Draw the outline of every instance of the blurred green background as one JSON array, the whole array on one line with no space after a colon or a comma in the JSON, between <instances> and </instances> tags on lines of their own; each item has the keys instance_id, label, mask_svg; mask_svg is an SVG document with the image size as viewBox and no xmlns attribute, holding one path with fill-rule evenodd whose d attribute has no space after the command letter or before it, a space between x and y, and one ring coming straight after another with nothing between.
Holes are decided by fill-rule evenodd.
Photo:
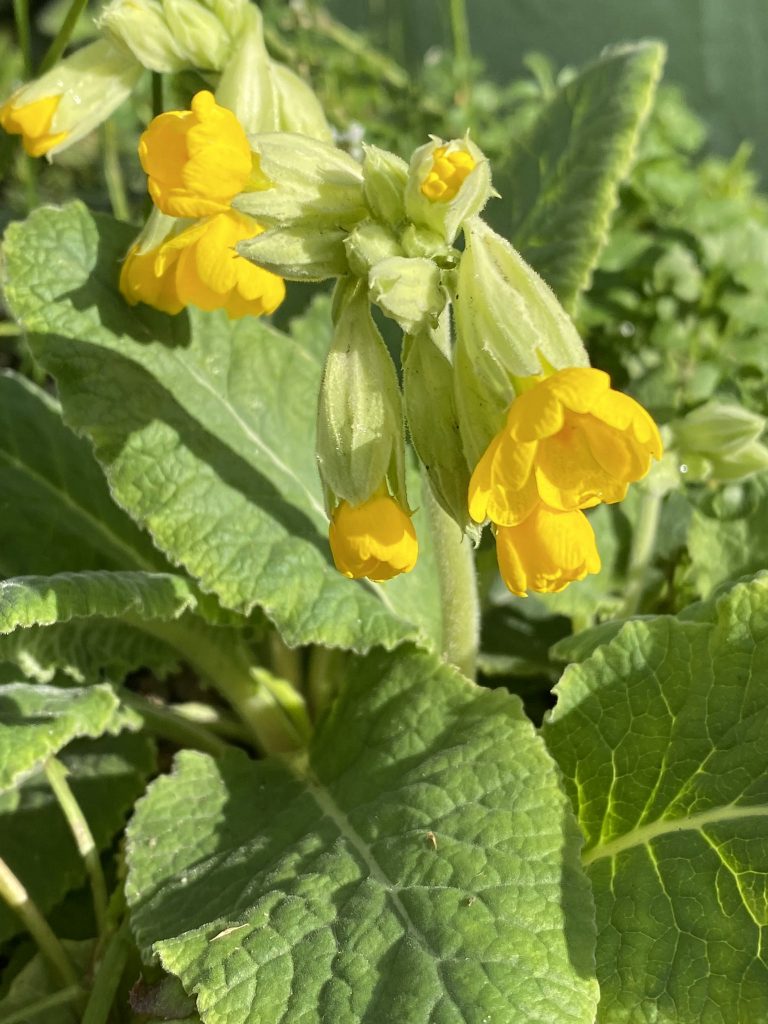
<instances>
[{"instance_id":1,"label":"blurred green background","mask_svg":"<svg viewBox=\"0 0 768 1024\"><path fill-rule=\"evenodd\" d=\"M651 37L665 41L669 49L665 81L681 84L690 105L704 117L710 129L711 150L729 156L746 138L754 144L754 164L764 183L768 181L768 126L765 112L768 93L768 4L761 0L608 0L466 0L472 51L486 63L489 77L503 83L523 75L522 56L532 50L550 55L556 66L579 65L594 58L607 44ZM330 0L329 9L350 26L371 31L376 41L412 71L431 47L451 48L449 5L441 0Z\"/></svg>"}]
</instances>

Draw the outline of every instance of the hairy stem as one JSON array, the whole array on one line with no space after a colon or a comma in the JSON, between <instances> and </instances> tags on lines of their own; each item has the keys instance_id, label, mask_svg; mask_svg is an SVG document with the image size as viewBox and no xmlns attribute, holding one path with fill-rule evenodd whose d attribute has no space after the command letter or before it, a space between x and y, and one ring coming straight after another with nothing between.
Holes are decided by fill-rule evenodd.
<instances>
[{"instance_id":1,"label":"hairy stem","mask_svg":"<svg viewBox=\"0 0 768 1024\"><path fill-rule=\"evenodd\" d=\"M633 535L629 559L626 590L623 611L625 615L632 615L637 612L645 589L647 574L653 556L664 494L649 489L644 491L641 501L640 512Z\"/></svg>"},{"instance_id":2,"label":"hairy stem","mask_svg":"<svg viewBox=\"0 0 768 1024\"><path fill-rule=\"evenodd\" d=\"M227 750L231 749L231 745L216 735L208 725L190 718L176 707L157 702L125 690L121 695L122 702L139 713L144 720L146 728L152 733L180 746L201 750L215 757L219 757Z\"/></svg>"},{"instance_id":3,"label":"hairy stem","mask_svg":"<svg viewBox=\"0 0 768 1024\"><path fill-rule=\"evenodd\" d=\"M0 857L0 896L19 917L36 942L42 954L47 958L66 986L77 986L78 982L75 970L63 946L17 876L13 872L4 860Z\"/></svg>"},{"instance_id":4,"label":"hairy stem","mask_svg":"<svg viewBox=\"0 0 768 1024\"><path fill-rule=\"evenodd\" d=\"M13 0L14 15L20 50L22 55L25 78L30 80L33 76L31 45L31 37L28 0Z\"/></svg>"},{"instance_id":5,"label":"hairy stem","mask_svg":"<svg viewBox=\"0 0 768 1024\"><path fill-rule=\"evenodd\" d=\"M425 475L422 488L424 505L430 522L436 554L442 610L442 652L447 661L454 665L470 678L474 680L479 642L479 606L473 549L469 540L463 536L455 521L439 506Z\"/></svg>"},{"instance_id":6,"label":"hairy stem","mask_svg":"<svg viewBox=\"0 0 768 1024\"><path fill-rule=\"evenodd\" d=\"M451 30L456 65L460 78L460 93L459 100L466 110L468 122L470 118L472 94L472 75L471 48L466 4L465 0L449 0L449 7Z\"/></svg>"},{"instance_id":7,"label":"hairy stem","mask_svg":"<svg viewBox=\"0 0 768 1024\"><path fill-rule=\"evenodd\" d=\"M103 164L104 176L111 207L114 217L119 221L130 222L130 212L119 155L117 127L113 119L108 119L104 124L102 129L103 147Z\"/></svg>"},{"instance_id":8,"label":"hairy stem","mask_svg":"<svg viewBox=\"0 0 768 1024\"><path fill-rule=\"evenodd\" d=\"M93 984L83 1016L81 1024L104 1024L108 1021L118 985L119 985L131 946L131 940L127 919L116 932L111 936L97 969Z\"/></svg>"},{"instance_id":9,"label":"hairy stem","mask_svg":"<svg viewBox=\"0 0 768 1024\"><path fill-rule=\"evenodd\" d=\"M88 874L99 936L103 936L107 928L107 909L108 903L107 890L98 850L89 826L67 780L68 770L57 758L51 756L43 767L48 781L64 814Z\"/></svg>"}]
</instances>

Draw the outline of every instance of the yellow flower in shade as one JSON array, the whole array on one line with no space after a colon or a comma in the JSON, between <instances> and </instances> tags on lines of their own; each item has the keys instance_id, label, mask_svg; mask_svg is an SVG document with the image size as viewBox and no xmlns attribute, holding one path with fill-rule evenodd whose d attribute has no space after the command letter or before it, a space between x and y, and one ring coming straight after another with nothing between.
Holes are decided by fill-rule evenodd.
<instances>
[{"instance_id":1,"label":"yellow flower in shade","mask_svg":"<svg viewBox=\"0 0 768 1024\"><path fill-rule=\"evenodd\" d=\"M475 159L467 149L457 148L455 146L443 145L434 150L432 166L421 186L421 193L433 202L448 202L456 196L463 182L476 165Z\"/></svg>"},{"instance_id":2,"label":"yellow flower in shade","mask_svg":"<svg viewBox=\"0 0 768 1024\"><path fill-rule=\"evenodd\" d=\"M554 510L569 511L622 500L629 484L646 476L653 458L661 458L662 445L658 430L650 415L633 399L610 388L609 375L591 367L573 367L516 382L520 393L511 404L504 427L491 442L476 467L469 484L469 509L472 519L481 523L487 518L501 527L521 524L540 502Z\"/></svg>"},{"instance_id":3,"label":"yellow flower in shade","mask_svg":"<svg viewBox=\"0 0 768 1024\"><path fill-rule=\"evenodd\" d=\"M228 210L201 220L163 242L158 248L141 255L132 250L126 259L120 279L120 290L129 303L144 302L171 314L189 304L207 311L224 308L230 318L273 313L286 295L282 278L251 263L238 255L234 248L236 243L259 234L263 229L252 219L233 210Z\"/></svg>"},{"instance_id":4,"label":"yellow flower in shade","mask_svg":"<svg viewBox=\"0 0 768 1024\"><path fill-rule=\"evenodd\" d=\"M583 512L577 510L565 512L552 510L539 503L528 516L516 526L496 526L497 556L501 575L508 588L517 596L527 596L527 591L554 593L561 591L570 583L582 579L589 573L599 573L601 565L593 530Z\"/></svg>"},{"instance_id":5,"label":"yellow flower in shade","mask_svg":"<svg viewBox=\"0 0 768 1024\"><path fill-rule=\"evenodd\" d=\"M16 106L15 102L22 97L18 93L0 107L0 125L8 133L21 135L24 148L29 155L36 157L42 156L66 138L68 132L51 132L51 123L61 100L61 95L54 95Z\"/></svg>"},{"instance_id":6,"label":"yellow flower in shade","mask_svg":"<svg viewBox=\"0 0 768 1024\"><path fill-rule=\"evenodd\" d=\"M334 511L329 530L329 541L336 568L348 578L368 578L376 582L386 581L401 573L411 572L416 562L418 553L417 538L410 518L397 502L387 494L377 494L355 507L343 500Z\"/></svg>"},{"instance_id":7,"label":"yellow flower in shade","mask_svg":"<svg viewBox=\"0 0 768 1024\"><path fill-rule=\"evenodd\" d=\"M140 139L138 149L141 164L149 179L148 190L158 208L168 215L188 218L205 216L226 210L235 196L243 190L252 173L252 154L244 129L231 111L218 105L211 92L201 91L193 98L190 111L168 111L154 118Z\"/></svg>"}]
</instances>

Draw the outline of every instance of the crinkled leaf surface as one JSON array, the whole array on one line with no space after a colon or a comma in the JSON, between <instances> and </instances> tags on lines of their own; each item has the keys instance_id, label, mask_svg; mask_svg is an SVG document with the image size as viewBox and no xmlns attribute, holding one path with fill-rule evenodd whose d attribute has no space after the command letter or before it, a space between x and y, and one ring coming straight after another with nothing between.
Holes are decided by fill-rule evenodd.
<instances>
[{"instance_id":1,"label":"crinkled leaf surface","mask_svg":"<svg viewBox=\"0 0 768 1024\"><path fill-rule=\"evenodd\" d=\"M618 188L630 170L640 130L651 105L664 60L664 47L655 41L611 48L556 91L524 138L516 140L499 189L510 206L509 237L518 250L544 278L568 309L572 309L580 292L587 287L600 252L607 239L610 218L618 201Z\"/></svg>"},{"instance_id":2,"label":"crinkled leaf surface","mask_svg":"<svg viewBox=\"0 0 768 1024\"><path fill-rule=\"evenodd\" d=\"M317 642L364 649L376 643L391 647L409 637L437 635L439 614L436 581L425 542L419 564L412 574L384 586L349 583L333 569L327 542L327 527L314 460L314 427L318 389L327 339L318 333L303 332L301 343L252 318L230 323L224 315L194 312L170 318L142 306L130 309L116 290L119 263L130 241L130 229L105 218L94 218L78 203L59 210L39 209L24 223L9 226L4 245L7 305L28 331L36 357L57 378L67 424L90 437L116 500L151 534L159 548L176 564L181 564L227 607L246 613L259 604L291 643Z\"/></svg>"},{"instance_id":3,"label":"crinkled leaf surface","mask_svg":"<svg viewBox=\"0 0 768 1024\"><path fill-rule=\"evenodd\" d=\"M614 640L580 664L569 666L557 688L558 703L542 733L564 774L586 841L583 859L594 887L598 924L597 962L601 993L598 1021L613 1024L749 1024L768 1019L768 964L763 944L768 912L768 576L735 587L689 621L668 617L626 623Z\"/></svg>"},{"instance_id":4,"label":"crinkled leaf surface","mask_svg":"<svg viewBox=\"0 0 768 1024\"><path fill-rule=\"evenodd\" d=\"M204 1024L239 1024L246 1021L390 1024L469 1022L593 1022L597 990L592 975L593 914L590 893L578 866L579 840L553 764L514 696L480 689L426 655L404 648L394 654L376 653L355 661L332 711L321 724L304 762L250 761L244 754L218 759L182 751L171 775L155 780L129 826L127 893L135 935L146 955L151 951L195 994Z\"/></svg>"},{"instance_id":5,"label":"crinkled leaf surface","mask_svg":"<svg viewBox=\"0 0 768 1024\"><path fill-rule=\"evenodd\" d=\"M97 737L106 732L117 733L125 726L127 719L111 686L103 684L87 688L62 688L24 683L13 683L0 686L0 792L11 788L41 766L48 757L55 754L72 740L79 737Z\"/></svg>"},{"instance_id":6,"label":"crinkled leaf surface","mask_svg":"<svg viewBox=\"0 0 768 1024\"><path fill-rule=\"evenodd\" d=\"M83 863L62 812L43 774L38 772L15 790L0 795L0 855L20 879L43 912L47 912L70 890L82 884L85 878ZM70 772L68 780L83 811L99 848L105 848L119 829L155 767L154 747L145 735L124 731L119 736L75 740L57 755ZM0 942L24 930L17 916L0 902Z\"/></svg>"},{"instance_id":7,"label":"crinkled leaf surface","mask_svg":"<svg viewBox=\"0 0 768 1024\"><path fill-rule=\"evenodd\" d=\"M0 519L0 575L8 576L102 569L165 569L167 564L150 540L112 500L103 474L87 441L77 437L64 425L58 405L46 393L25 378L8 372L0 374L0 497L2 508Z\"/></svg>"}]
</instances>

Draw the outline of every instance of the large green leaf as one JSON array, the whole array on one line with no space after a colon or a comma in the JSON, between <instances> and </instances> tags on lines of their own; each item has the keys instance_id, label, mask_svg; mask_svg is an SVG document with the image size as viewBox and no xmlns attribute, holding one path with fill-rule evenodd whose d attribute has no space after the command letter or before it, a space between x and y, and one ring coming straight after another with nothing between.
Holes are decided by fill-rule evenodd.
<instances>
[{"instance_id":1,"label":"large green leaf","mask_svg":"<svg viewBox=\"0 0 768 1024\"><path fill-rule=\"evenodd\" d=\"M563 772L586 839L583 861L592 880L598 915L598 977L602 988L598 1020L607 1024L749 1024L768 1019L768 967L761 943L768 920L768 663L768 575L738 585L687 621L670 617L627 622L616 637L581 664L569 666L557 688L558 702L543 735Z\"/></svg>"},{"instance_id":2,"label":"large green leaf","mask_svg":"<svg viewBox=\"0 0 768 1024\"><path fill-rule=\"evenodd\" d=\"M9 226L4 247L8 306L28 331L35 355L58 380L67 424L90 437L115 497L174 563L181 564L227 607L246 613L259 604L292 644L314 642L365 649L375 643L392 647L408 637L435 636L439 632L437 586L426 542L415 572L383 586L347 582L333 569L326 539L327 527L314 460L314 418L326 338L319 332L303 332L302 344L252 318L230 323L223 314L191 312L171 319L145 307L128 308L116 290L117 268L131 237L128 227L103 218L94 219L80 204L59 210L39 209L26 222ZM424 541L428 530L418 513L417 526Z\"/></svg>"},{"instance_id":3,"label":"large green leaf","mask_svg":"<svg viewBox=\"0 0 768 1024\"><path fill-rule=\"evenodd\" d=\"M11 788L40 767L45 761L77 737L97 737L107 732L116 733L124 728L127 718L111 685L103 684L83 689L75 688L63 689L26 683L12 683L0 686L0 791Z\"/></svg>"},{"instance_id":4,"label":"large green leaf","mask_svg":"<svg viewBox=\"0 0 768 1024\"><path fill-rule=\"evenodd\" d=\"M47 912L70 890L80 885L85 879L84 865L62 812L44 775L37 772L18 789L0 795L0 855L18 876L42 911ZM153 745L144 735L125 731L121 735L75 740L57 755L69 771L69 783L84 813L98 846L103 849L122 826L126 816L143 789L147 778L155 768ZM24 930L18 918L0 902L0 942Z\"/></svg>"},{"instance_id":5,"label":"large green leaf","mask_svg":"<svg viewBox=\"0 0 768 1024\"><path fill-rule=\"evenodd\" d=\"M661 43L647 42L611 48L556 91L525 136L514 141L510 159L498 184L510 208L509 237L522 254L544 278L568 309L572 309L580 292L588 286L600 252L607 239L611 215L618 202L618 189L630 170L640 130L651 105L666 53Z\"/></svg>"},{"instance_id":6,"label":"large green leaf","mask_svg":"<svg viewBox=\"0 0 768 1024\"><path fill-rule=\"evenodd\" d=\"M26 379L7 372L0 375L0 493L3 505L0 520L0 575L9 576L101 569L165 569L167 564L150 540L112 500L102 473L87 441L77 438L62 422L59 407L49 396Z\"/></svg>"},{"instance_id":7,"label":"large green leaf","mask_svg":"<svg viewBox=\"0 0 768 1024\"><path fill-rule=\"evenodd\" d=\"M236 1024L258 1020L308 1024L396 1024L500 1021L592 1024L597 991L592 975L593 913L590 894L578 866L579 840L553 764L514 696L480 689L430 656L406 648L392 655L379 652L354 662L333 710L320 726L305 760L253 762L239 754L217 760L188 751L179 754L173 773L154 782L129 826L127 895L137 942L197 995L199 1012L205 1024Z\"/></svg>"}]
</instances>

